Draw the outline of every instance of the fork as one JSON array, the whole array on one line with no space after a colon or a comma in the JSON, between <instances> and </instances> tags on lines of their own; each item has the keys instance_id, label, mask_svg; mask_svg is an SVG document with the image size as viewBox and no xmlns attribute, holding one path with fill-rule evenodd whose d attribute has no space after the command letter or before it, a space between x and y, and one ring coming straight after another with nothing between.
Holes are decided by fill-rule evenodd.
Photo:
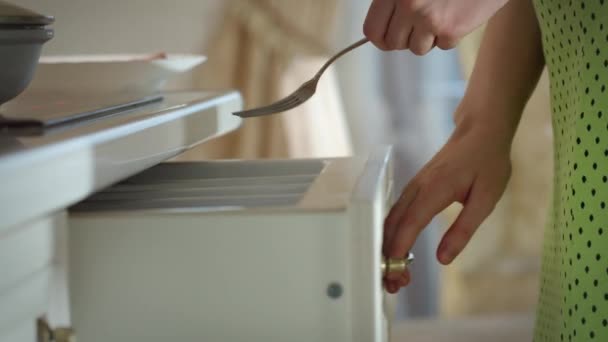
<instances>
[{"instance_id":1,"label":"fork","mask_svg":"<svg viewBox=\"0 0 608 342\"><path fill-rule=\"evenodd\" d=\"M294 92L290 95L281 100L269 105L248 110L232 113L235 115L244 118L256 117L274 114L286 111L296 107L307 101L309 99L315 94L318 83L322 75L331 64L339 58L358 47L368 42L367 37L356 42L340 51L328 60L315 75L314 77L303 84Z\"/></svg>"}]
</instances>

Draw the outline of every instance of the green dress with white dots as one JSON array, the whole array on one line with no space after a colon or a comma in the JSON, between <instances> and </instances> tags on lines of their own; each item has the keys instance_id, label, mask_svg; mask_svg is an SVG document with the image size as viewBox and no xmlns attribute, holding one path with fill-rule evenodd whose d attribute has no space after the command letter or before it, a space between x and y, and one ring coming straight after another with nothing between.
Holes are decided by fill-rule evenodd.
<instances>
[{"instance_id":1,"label":"green dress with white dots","mask_svg":"<svg viewBox=\"0 0 608 342\"><path fill-rule=\"evenodd\" d=\"M555 177L551 221L547 227L545 235L540 295L535 332L535 341L608 341L608 89L608 0L534 0L542 34L542 40L546 64L550 73L553 120Z\"/></svg>"}]
</instances>

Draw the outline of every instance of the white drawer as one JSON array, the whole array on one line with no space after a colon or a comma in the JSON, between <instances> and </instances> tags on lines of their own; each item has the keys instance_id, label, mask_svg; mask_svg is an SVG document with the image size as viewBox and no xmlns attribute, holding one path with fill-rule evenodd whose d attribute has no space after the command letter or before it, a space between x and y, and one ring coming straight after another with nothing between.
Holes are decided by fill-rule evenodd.
<instances>
[{"instance_id":1,"label":"white drawer","mask_svg":"<svg viewBox=\"0 0 608 342\"><path fill-rule=\"evenodd\" d=\"M223 161L219 162L162 164L96 195L71 210L69 226L70 294L72 323L79 340L88 342L115 341L267 341L272 340L307 341L386 341L387 335L383 314L383 292L381 284L381 231L389 185L390 149L380 149L366 158L289 161Z\"/></svg>"}]
</instances>

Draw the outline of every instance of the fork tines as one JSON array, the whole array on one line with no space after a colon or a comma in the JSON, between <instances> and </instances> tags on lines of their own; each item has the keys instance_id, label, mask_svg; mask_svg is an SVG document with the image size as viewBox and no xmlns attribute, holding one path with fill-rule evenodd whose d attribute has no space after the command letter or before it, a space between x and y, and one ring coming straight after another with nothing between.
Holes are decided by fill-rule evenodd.
<instances>
[{"instance_id":1,"label":"fork tines","mask_svg":"<svg viewBox=\"0 0 608 342\"><path fill-rule=\"evenodd\" d=\"M281 112L286 111L295 107L303 103L302 99L297 96L291 95L279 101L267 106L257 108L250 110L241 111L233 113L235 115L244 118L254 117L267 115Z\"/></svg>"}]
</instances>

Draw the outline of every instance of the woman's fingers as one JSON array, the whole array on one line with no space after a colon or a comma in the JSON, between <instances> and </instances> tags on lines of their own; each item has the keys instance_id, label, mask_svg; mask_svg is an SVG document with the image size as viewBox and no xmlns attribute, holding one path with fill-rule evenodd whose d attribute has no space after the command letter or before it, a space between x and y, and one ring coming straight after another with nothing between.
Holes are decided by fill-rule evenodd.
<instances>
[{"instance_id":1,"label":"woman's fingers","mask_svg":"<svg viewBox=\"0 0 608 342\"><path fill-rule=\"evenodd\" d=\"M401 196L391 209L384 223L384 228L383 251L385 255L388 255L395 232L397 229L398 223L405 213L410 204L414 199L418 190L418 183L413 179L404 189Z\"/></svg>"},{"instance_id":2,"label":"woman's fingers","mask_svg":"<svg viewBox=\"0 0 608 342\"><path fill-rule=\"evenodd\" d=\"M416 239L421 231L426 227L435 216L457 199L455 194L459 191L457 183L451 183L442 182L442 178L436 177L424 182L420 185L415 197L404 211L397 224L396 230L393 234L387 256L390 258L399 258L405 256L412 248ZM389 279L394 279L390 274Z\"/></svg>"},{"instance_id":3,"label":"woman's fingers","mask_svg":"<svg viewBox=\"0 0 608 342\"><path fill-rule=\"evenodd\" d=\"M385 286L386 290L390 293L395 293L402 287L404 287L408 285L410 281L410 274L409 270L405 270L405 272L396 275L390 279L388 278L385 279Z\"/></svg>"},{"instance_id":4,"label":"woman's fingers","mask_svg":"<svg viewBox=\"0 0 608 342\"><path fill-rule=\"evenodd\" d=\"M443 50L448 50L452 49L456 47L459 41L458 39L448 36L438 36L436 42L436 46Z\"/></svg>"},{"instance_id":5,"label":"woman's fingers","mask_svg":"<svg viewBox=\"0 0 608 342\"><path fill-rule=\"evenodd\" d=\"M423 28L417 25L413 30L409 42L409 48L412 53L419 56L426 55L434 46L436 38L430 31Z\"/></svg>"},{"instance_id":6,"label":"woman's fingers","mask_svg":"<svg viewBox=\"0 0 608 342\"><path fill-rule=\"evenodd\" d=\"M395 0L373 0L363 26L364 35L376 46L380 49L385 50L390 49L386 46L385 39L391 19L395 10Z\"/></svg>"},{"instance_id":7,"label":"woman's fingers","mask_svg":"<svg viewBox=\"0 0 608 342\"><path fill-rule=\"evenodd\" d=\"M429 52L435 45L436 41L436 37L433 33L432 27L428 27L420 13L422 13L413 3L408 1L386 0L373 0L363 26L363 30L366 37L376 46L382 50L401 50L410 49L415 55L423 55Z\"/></svg>"},{"instance_id":8,"label":"woman's fingers","mask_svg":"<svg viewBox=\"0 0 608 342\"><path fill-rule=\"evenodd\" d=\"M409 270L406 269L403 273L401 273L399 278L397 280L399 287L404 287L408 285L410 281L410 274Z\"/></svg>"},{"instance_id":9,"label":"woman's fingers","mask_svg":"<svg viewBox=\"0 0 608 342\"><path fill-rule=\"evenodd\" d=\"M437 252L437 258L443 264L449 264L460 254L483 221L488 217L493 210L500 195L495 195L479 182L473 186L461 212L455 221L444 235L439 245Z\"/></svg>"},{"instance_id":10,"label":"woman's fingers","mask_svg":"<svg viewBox=\"0 0 608 342\"><path fill-rule=\"evenodd\" d=\"M413 53L420 55L427 54L435 45L444 50L454 48L458 41L485 22L506 4L509 0L470 0L462 1L440 0L373 0L364 23L364 33L376 46L383 50L402 49L410 49ZM429 36L433 36L432 42Z\"/></svg>"},{"instance_id":11,"label":"woman's fingers","mask_svg":"<svg viewBox=\"0 0 608 342\"><path fill-rule=\"evenodd\" d=\"M399 286L397 282L397 281L390 280L386 280L385 283L385 289L390 293L395 293L399 290Z\"/></svg>"},{"instance_id":12,"label":"woman's fingers","mask_svg":"<svg viewBox=\"0 0 608 342\"><path fill-rule=\"evenodd\" d=\"M404 1L398 1L389 24L385 37L385 44L389 50L403 50L408 49L410 36L412 31L412 23L408 15L407 9L403 5Z\"/></svg>"}]
</instances>

